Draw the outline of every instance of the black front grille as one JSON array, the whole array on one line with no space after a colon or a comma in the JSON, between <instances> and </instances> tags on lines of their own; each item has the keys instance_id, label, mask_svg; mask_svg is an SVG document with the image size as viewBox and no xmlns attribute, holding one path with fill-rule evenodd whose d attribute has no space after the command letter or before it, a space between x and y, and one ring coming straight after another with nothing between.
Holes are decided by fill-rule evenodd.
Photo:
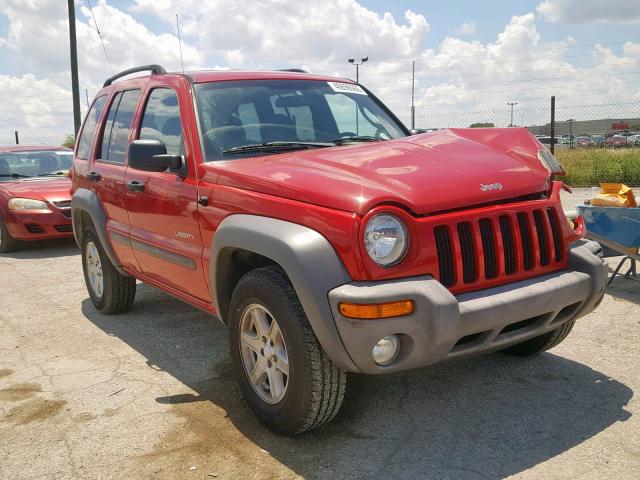
<instances>
[{"instance_id":1,"label":"black front grille","mask_svg":"<svg viewBox=\"0 0 640 480\"><path fill-rule=\"evenodd\" d=\"M71 210L63 210L62 213L65 217L70 218L71 218L72 214L71 215Z\"/></svg>"},{"instance_id":2,"label":"black front grille","mask_svg":"<svg viewBox=\"0 0 640 480\"><path fill-rule=\"evenodd\" d=\"M65 233L72 232L73 230L72 224L67 224L63 225L57 225L53 228L57 229L55 230L61 233Z\"/></svg>"},{"instance_id":3,"label":"black front grille","mask_svg":"<svg viewBox=\"0 0 640 480\"><path fill-rule=\"evenodd\" d=\"M516 270L516 256L515 243L511 220L508 216L504 215L499 218L500 229L503 245L503 249L505 264L505 274L513 274Z\"/></svg>"},{"instance_id":4,"label":"black front grille","mask_svg":"<svg viewBox=\"0 0 640 480\"><path fill-rule=\"evenodd\" d=\"M29 233L36 234L44 233L44 228L37 224L25 224L25 227Z\"/></svg>"},{"instance_id":5,"label":"black front grille","mask_svg":"<svg viewBox=\"0 0 640 480\"><path fill-rule=\"evenodd\" d=\"M517 218L520 234L523 253L523 262L524 270L530 270L534 264L534 254L531 236L531 232L529 222L526 213L521 212L517 214Z\"/></svg>"},{"instance_id":6,"label":"black front grille","mask_svg":"<svg viewBox=\"0 0 640 480\"><path fill-rule=\"evenodd\" d=\"M556 211L552 208L547 208L547 214L551 228L552 233L555 258L558 262L562 261L564 257L563 244L560 227Z\"/></svg>"},{"instance_id":7,"label":"black front grille","mask_svg":"<svg viewBox=\"0 0 640 480\"><path fill-rule=\"evenodd\" d=\"M459 240L461 249L463 272L463 280L466 284L471 283L477 280L476 255L474 244L472 227L470 222L460 222L457 226Z\"/></svg>"},{"instance_id":8,"label":"black front grille","mask_svg":"<svg viewBox=\"0 0 640 480\"><path fill-rule=\"evenodd\" d=\"M71 200L65 200L61 201L54 201L52 202L56 207L61 208L70 208L71 206Z\"/></svg>"},{"instance_id":9,"label":"black front grille","mask_svg":"<svg viewBox=\"0 0 640 480\"><path fill-rule=\"evenodd\" d=\"M550 255L549 238L545 224L545 220L543 216L542 211L538 210L533 212L535 227L539 245L540 261L540 265L545 266L550 263L551 259Z\"/></svg>"},{"instance_id":10,"label":"black front grille","mask_svg":"<svg viewBox=\"0 0 640 480\"><path fill-rule=\"evenodd\" d=\"M492 223L490 219L481 219L479 222L480 231L484 255L484 259L485 277L489 280L498 276L498 262L496 252L495 235Z\"/></svg>"},{"instance_id":11,"label":"black front grille","mask_svg":"<svg viewBox=\"0 0 640 480\"><path fill-rule=\"evenodd\" d=\"M473 219L460 221L452 225L436 225L433 229L437 254L440 282L447 287L459 287L483 280L495 279L500 275L508 275L530 271L535 271L535 267L549 267L554 262L562 262L564 255L564 241L556 209L546 207L487 216L478 220Z\"/></svg>"},{"instance_id":12,"label":"black front grille","mask_svg":"<svg viewBox=\"0 0 640 480\"><path fill-rule=\"evenodd\" d=\"M438 257L440 282L445 286L449 286L453 285L455 277L452 246L449 231L446 226L439 226L434 229L434 233Z\"/></svg>"}]
</instances>

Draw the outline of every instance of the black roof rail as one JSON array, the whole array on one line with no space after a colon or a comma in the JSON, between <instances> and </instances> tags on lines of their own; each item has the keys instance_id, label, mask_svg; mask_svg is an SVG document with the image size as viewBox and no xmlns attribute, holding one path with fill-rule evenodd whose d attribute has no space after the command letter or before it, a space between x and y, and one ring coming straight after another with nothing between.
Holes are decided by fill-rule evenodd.
<instances>
[{"instance_id":1,"label":"black roof rail","mask_svg":"<svg viewBox=\"0 0 640 480\"><path fill-rule=\"evenodd\" d=\"M166 70L162 66L155 64L151 64L132 68L122 71L108 78L103 84L103 88L108 86L112 84L115 80L128 75L144 71L151 71L152 74L165 74Z\"/></svg>"},{"instance_id":2,"label":"black roof rail","mask_svg":"<svg viewBox=\"0 0 640 480\"><path fill-rule=\"evenodd\" d=\"M309 72L305 70L300 68L290 68L286 69L281 69L276 71L288 72L303 73L307 73Z\"/></svg>"}]
</instances>

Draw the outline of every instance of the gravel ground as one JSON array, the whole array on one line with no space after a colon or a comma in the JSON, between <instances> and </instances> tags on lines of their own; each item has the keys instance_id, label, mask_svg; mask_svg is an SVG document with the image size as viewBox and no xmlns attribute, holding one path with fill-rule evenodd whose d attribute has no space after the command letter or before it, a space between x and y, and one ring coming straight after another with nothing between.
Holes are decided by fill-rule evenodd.
<instances>
[{"instance_id":1,"label":"gravel ground","mask_svg":"<svg viewBox=\"0 0 640 480\"><path fill-rule=\"evenodd\" d=\"M152 478L375 478L494 479L510 477L528 479L637 479L640 468L640 405L634 391L640 388L640 283L616 279L598 310L579 321L570 337L554 350L534 358L520 359L497 354L392 376L376 377L352 376L343 410L328 427L293 439L273 434L258 422L243 401L231 375L226 329L207 315L148 286L140 285L132 312L111 318L95 312L85 290L78 251L72 242L54 242L0 257L0 479Z\"/></svg>"}]
</instances>

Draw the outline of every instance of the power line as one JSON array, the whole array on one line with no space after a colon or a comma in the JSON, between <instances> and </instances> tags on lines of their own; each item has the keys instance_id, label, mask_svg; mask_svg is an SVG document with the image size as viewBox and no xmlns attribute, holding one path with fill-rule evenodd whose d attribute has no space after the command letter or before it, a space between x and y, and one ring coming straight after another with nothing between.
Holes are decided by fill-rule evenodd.
<instances>
[{"instance_id":1,"label":"power line","mask_svg":"<svg viewBox=\"0 0 640 480\"><path fill-rule=\"evenodd\" d=\"M102 35L98 27L98 26L93 10L90 0L86 0L89 7L94 23L97 32L108 64L110 70L112 75L114 74L113 68L104 43Z\"/></svg>"}]
</instances>

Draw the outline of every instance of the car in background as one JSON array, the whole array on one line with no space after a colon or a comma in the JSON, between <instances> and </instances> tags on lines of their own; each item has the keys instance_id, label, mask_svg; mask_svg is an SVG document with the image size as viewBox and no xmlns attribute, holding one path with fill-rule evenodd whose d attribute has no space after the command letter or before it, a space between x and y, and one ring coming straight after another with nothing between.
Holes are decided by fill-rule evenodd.
<instances>
[{"instance_id":1,"label":"car in background","mask_svg":"<svg viewBox=\"0 0 640 480\"><path fill-rule=\"evenodd\" d=\"M629 146L640 146L640 134L634 134L627 137L627 142Z\"/></svg>"},{"instance_id":2,"label":"car in background","mask_svg":"<svg viewBox=\"0 0 640 480\"><path fill-rule=\"evenodd\" d=\"M575 137L574 144L576 147L585 148L592 147L596 144L595 143L590 136L585 135L581 136Z\"/></svg>"},{"instance_id":3,"label":"car in background","mask_svg":"<svg viewBox=\"0 0 640 480\"><path fill-rule=\"evenodd\" d=\"M68 237L72 237L70 181L67 175L73 161L73 151L65 147L51 146L30 147L26 146L0 147L0 252L6 253L18 249L21 241L28 241Z\"/></svg>"},{"instance_id":4,"label":"car in background","mask_svg":"<svg viewBox=\"0 0 640 480\"><path fill-rule=\"evenodd\" d=\"M614 135L608 140L607 144L613 148L623 148L628 146L628 141L626 136L620 135Z\"/></svg>"},{"instance_id":5,"label":"car in background","mask_svg":"<svg viewBox=\"0 0 640 480\"><path fill-rule=\"evenodd\" d=\"M557 137L554 140L554 144L555 148L569 148L569 138ZM539 136L538 141L549 148L551 145L551 136Z\"/></svg>"},{"instance_id":6,"label":"car in background","mask_svg":"<svg viewBox=\"0 0 640 480\"><path fill-rule=\"evenodd\" d=\"M606 137L603 135L591 135L591 140L596 147L602 147L605 145L606 141Z\"/></svg>"}]
</instances>

